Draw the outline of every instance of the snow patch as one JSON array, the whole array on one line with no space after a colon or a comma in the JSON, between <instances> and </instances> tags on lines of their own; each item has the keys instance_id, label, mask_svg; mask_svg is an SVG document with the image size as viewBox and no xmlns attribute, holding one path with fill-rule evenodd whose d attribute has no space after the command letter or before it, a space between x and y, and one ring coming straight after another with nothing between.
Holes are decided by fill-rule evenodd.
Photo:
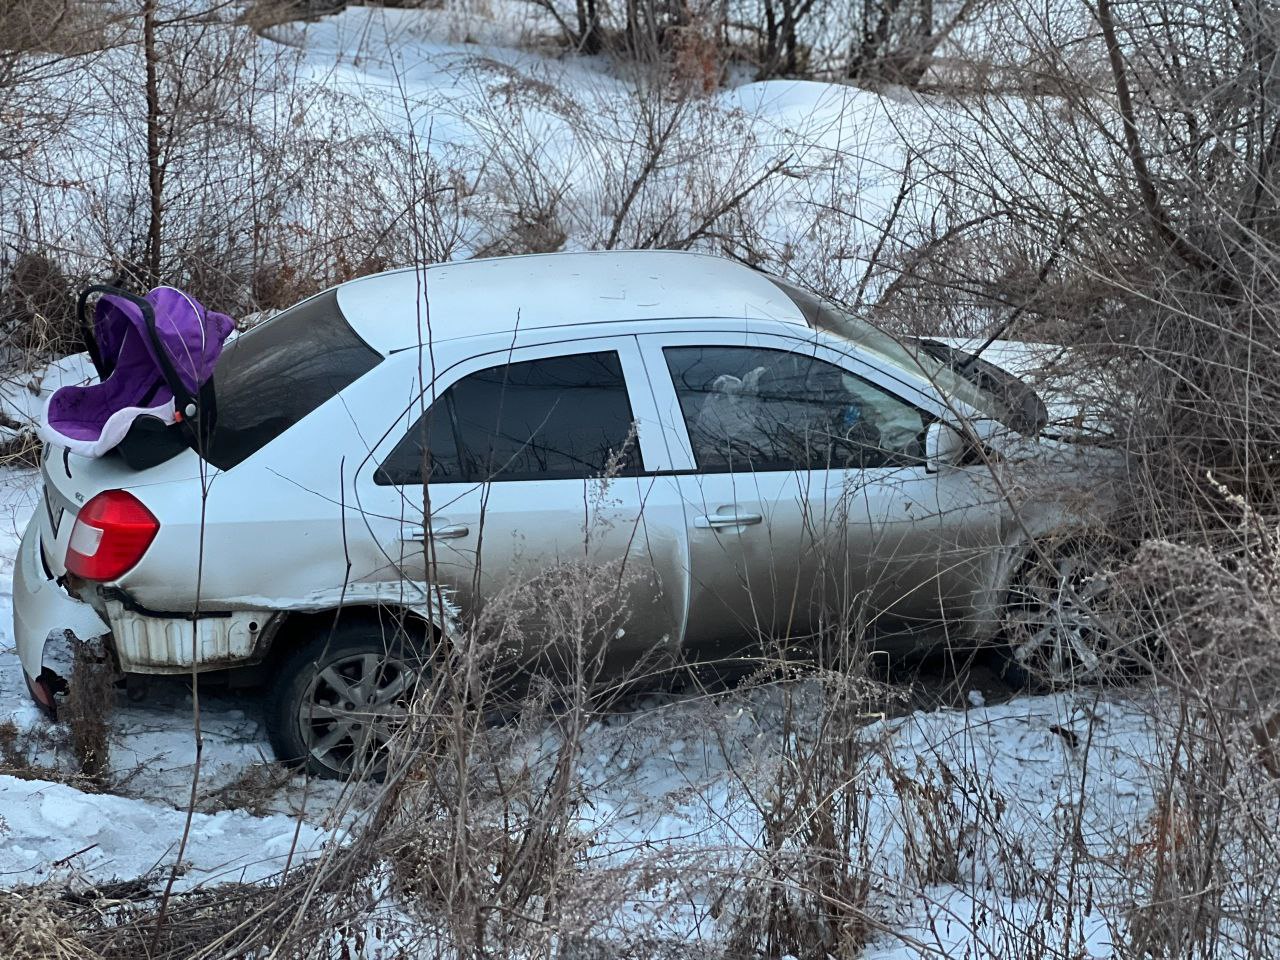
<instances>
[{"instance_id":1,"label":"snow patch","mask_svg":"<svg viewBox=\"0 0 1280 960\"><path fill-rule=\"evenodd\" d=\"M0 847L0 872L8 884L37 883L55 878L96 882L138 877L173 867L186 815L177 809L129 797L85 793L70 786L0 775L5 841ZM220 882L256 882L280 872L292 852L294 863L322 852L328 833L312 825L281 815L254 817L238 810L211 814L194 814L178 887L184 889Z\"/></svg>"}]
</instances>

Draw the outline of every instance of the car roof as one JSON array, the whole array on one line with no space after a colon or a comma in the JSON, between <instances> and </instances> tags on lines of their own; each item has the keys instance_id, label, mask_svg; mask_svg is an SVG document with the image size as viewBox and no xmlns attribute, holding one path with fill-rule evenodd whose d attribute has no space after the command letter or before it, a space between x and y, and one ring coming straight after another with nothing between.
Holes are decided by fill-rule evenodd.
<instances>
[{"instance_id":1,"label":"car roof","mask_svg":"<svg viewBox=\"0 0 1280 960\"><path fill-rule=\"evenodd\" d=\"M799 307L766 275L740 263L708 255L676 251L632 250L531 255L452 262L421 268L411 267L352 280L336 287L339 306L355 331L373 348L385 354L430 340L434 342L540 328L619 322L701 317L769 320L807 326Z\"/></svg>"}]
</instances>

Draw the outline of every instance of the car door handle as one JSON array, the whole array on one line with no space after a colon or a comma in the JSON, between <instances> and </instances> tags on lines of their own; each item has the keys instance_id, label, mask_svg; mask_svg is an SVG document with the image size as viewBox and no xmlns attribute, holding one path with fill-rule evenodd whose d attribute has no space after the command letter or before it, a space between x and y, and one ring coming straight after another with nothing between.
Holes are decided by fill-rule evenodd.
<instances>
[{"instance_id":1,"label":"car door handle","mask_svg":"<svg viewBox=\"0 0 1280 960\"><path fill-rule=\"evenodd\" d=\"M406 539L422 541L429 537L434 540L445 539L456 539L465 537L469 535L469 526L462 524L432 524L429 532L420 526L409 527L406 531Z\"/></svg>"},{"instance_id":2,"label":"car door handle","mask_svg":"<svg viewBox=\"0 0 1280 960\"><path fill-rule=\"evenodd\" d=\"M695 527L703 529L751 525L762 523L763 519L761 514L739 513L737 514L716 514L699 516L695 518L694 523Z\"/></svg>"}]
</instances>

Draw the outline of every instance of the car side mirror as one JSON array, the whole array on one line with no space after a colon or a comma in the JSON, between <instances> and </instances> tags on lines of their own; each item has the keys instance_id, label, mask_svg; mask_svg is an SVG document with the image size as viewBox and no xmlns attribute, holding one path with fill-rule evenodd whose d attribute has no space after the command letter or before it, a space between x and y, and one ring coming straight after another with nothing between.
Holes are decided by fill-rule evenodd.
<instances>
[{"instance_id":1,"label":"car side mirror","mask_svg":"<svg viewBox=\"0 0 1280 960\"><path fill-rule=\"evenodd\" d=\"M927 471L935 472L959 462L968 448L968 442L957 428L937 419L928 425L925 438L925 458Z\"/></svg>"}]
</instances>

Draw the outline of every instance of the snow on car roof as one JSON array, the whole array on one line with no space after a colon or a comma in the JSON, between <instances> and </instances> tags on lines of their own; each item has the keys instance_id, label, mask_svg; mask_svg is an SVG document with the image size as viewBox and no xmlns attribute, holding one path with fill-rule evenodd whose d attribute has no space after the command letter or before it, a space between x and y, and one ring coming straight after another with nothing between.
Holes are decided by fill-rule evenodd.
<instances>
[{"instance_id":1,"label":"snow on car roof","mask_svg":"<svg viewBox=\"0 0 1280 960\"><path fill-rule=\"evenodd\" d=\"M436 342L515 330L614 322L699 317L764 319L806 325L797 305L765 275L733 261L707 255L673 251L637 250L546 254L452 262L421 269L412 267L350 281L337 288L338 303L349 323L370 346L384 353L409 347L428 337Z\"/></svg>"}]
</instances>

